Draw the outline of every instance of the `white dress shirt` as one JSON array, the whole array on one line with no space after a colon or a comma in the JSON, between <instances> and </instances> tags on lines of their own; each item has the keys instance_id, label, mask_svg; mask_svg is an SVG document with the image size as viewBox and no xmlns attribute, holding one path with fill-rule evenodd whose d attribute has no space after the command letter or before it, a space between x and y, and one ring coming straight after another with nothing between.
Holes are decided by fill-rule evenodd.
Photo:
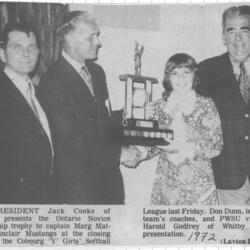
<instances>
[{"instance_id":1,"label":"white dress shirt","mask_svg":"<svg viewBox=\"0 0 250 250\"><path fill-rule=\"evenodd\" d=\"M52 155L54 155L54 152L52 142L51 134L48 121L46 115L39 102L35 95L35 89L30 78L27 76L23 76L23 77L15 72L10 68L9 67L5 67L4 69L4 73L10 78L12 82L19 91L23 96L31 108L33 112L39 121L47 136L51 145ZM32 106L35 106L35 110L34 112L34 107Z\"/></svg>"},{"instance_id":2,"label":"white dress shirt","mask_svg":"<svg viewBox=\"0 0 250 250\"><path fill-rule=\"evenodd\" d=\"M230 56L230 60L233 68L233 72L237 81L239 80L240 73L241 69L240 68L240 64L239 63L235 63L231 58Z\"/></svg>"},{"instance_id":3,"label":"white dress shirt","mask_svg":"<svg viewBox=\"0 0 250 250\"><path fill-rule=\"evenodd\" d=\"M81 64L72 58L64 51L62 51L62 55L68 62L78 73L85 82L86 85L90 91L90 92L94 98L95 98L94 94L92 78L90 73L89 73L88 69L85 64ZM84 72L83 70L84 67Z\"/></svg>"}]
</instances>

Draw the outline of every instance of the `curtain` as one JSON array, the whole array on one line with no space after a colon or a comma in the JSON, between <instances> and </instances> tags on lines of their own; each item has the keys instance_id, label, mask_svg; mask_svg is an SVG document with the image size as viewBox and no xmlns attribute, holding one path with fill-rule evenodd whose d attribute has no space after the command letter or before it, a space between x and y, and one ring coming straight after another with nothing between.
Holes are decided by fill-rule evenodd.
<instances>
[{"instance_id":1,"label":"curtain","mask_svg":"<svg viewBox=\"0 0 250 250\"><path fill-rule=\"evenodd\" d=\"M36 71L35 70L36 75L35 79L39 79L39 78L46 70L57 58L60 51L59 42L56 36L56 29L61 22L68 9L67 5L51 3L22 3L0 2L0 27L1 31L6 23L10 21L18 21L31 22L36 28L38 32L40 43L40 56Z\"/></svg>"}]
</instances>

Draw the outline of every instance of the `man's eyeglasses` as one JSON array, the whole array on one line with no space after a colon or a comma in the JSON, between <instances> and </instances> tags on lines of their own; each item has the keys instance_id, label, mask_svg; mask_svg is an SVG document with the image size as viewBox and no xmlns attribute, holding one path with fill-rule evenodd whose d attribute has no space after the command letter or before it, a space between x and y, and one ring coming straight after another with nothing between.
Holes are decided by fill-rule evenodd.
<instances>
[{"instance_id":1,"label":"man's eyeglasses","mask_svg":"<svg viewBox=\"0 0 250 250\"><path fill-rule=\"evenodd\" d=\"M24 50L29 52L27 53L37 53L38 51L39 50L37 45L36 44L32 44L25 47L20 44L16 43L18 44L8 44L7 47L16 53L20 53Z\"/></svg>"}]
</instances>

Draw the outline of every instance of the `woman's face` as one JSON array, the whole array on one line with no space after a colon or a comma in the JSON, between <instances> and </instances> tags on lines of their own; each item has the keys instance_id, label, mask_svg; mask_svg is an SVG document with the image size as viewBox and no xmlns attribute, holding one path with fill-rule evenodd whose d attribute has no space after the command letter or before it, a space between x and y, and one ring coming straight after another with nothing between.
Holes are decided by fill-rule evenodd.
<instances>
[{"instance_id":1,"label":"woman's face","mask_svg":"<svg viewBox=\"0 0 250 250\"><path fill-rule=\"evenodd\" d=\"M195 76L194 72L190 69L185 67L181 67L181 68L174 68L170 75L170 78L169 78L174 92L178 94L184 94L191 90L193 85Z\"/></svg>"}]
</instances>

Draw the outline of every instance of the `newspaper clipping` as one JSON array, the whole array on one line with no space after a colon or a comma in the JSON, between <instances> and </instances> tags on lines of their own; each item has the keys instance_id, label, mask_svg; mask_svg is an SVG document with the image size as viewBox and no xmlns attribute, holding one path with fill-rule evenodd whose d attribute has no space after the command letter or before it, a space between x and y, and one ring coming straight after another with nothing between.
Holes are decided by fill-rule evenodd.
<instances>
[{"instance_id":1,"label":"newspaper clipping","mask_svg":"<svg viewBox=\"0 0 250 250\"><path fill-rule=\"evenodd\" d=\"M250 245L250 35L250 3L238 4L182 4L120 5L0 2L0 179L0 247L39 246L74 246L163 245L213 244L218 245Z\"/></svg>"}]
</instances>

